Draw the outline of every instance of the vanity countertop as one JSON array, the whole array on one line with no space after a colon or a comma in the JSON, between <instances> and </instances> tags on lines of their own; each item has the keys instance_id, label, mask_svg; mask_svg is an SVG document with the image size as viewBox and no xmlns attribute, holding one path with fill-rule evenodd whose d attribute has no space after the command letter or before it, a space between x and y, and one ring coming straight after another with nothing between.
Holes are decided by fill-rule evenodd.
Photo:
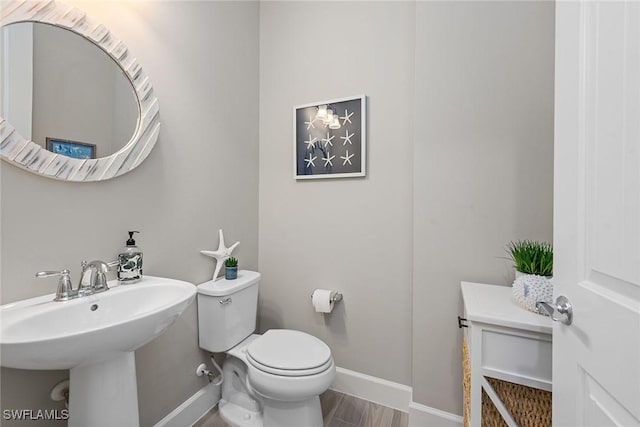
<instances>
[{"instance_id":1,"label":"vanity countertop","mask_svg":"<svg viewBox=\"0 0 640 427\"><path fill-rule=\"evenodd\" d=\"M512 287L468 282L462 282L461 286L466 312L466 318L471 321L490 323L519 329L552 334L552 320L548 317L528 311L521 307L512 299Z\"/></svg>"}]
</instances>

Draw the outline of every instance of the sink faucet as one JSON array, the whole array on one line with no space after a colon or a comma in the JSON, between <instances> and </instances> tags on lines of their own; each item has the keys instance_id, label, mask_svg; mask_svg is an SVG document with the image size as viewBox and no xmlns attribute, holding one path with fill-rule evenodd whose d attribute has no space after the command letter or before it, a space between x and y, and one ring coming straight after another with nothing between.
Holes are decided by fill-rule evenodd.
<instances>
[{"instance_id":1,"label":"sink faucet","mask_svg":"<svg viewBox=\"0 0 640 427\"><path fill-rule=\"evenodd\" d=\"M116 262L106 263L99 260L95 260L90 262L82 261L81 266L81 276L78 288L74 290L71 281L69 270L65 269L61 271L43 271L36 274L36 278L43 278L60 276L54 301L66 301L80 297L90 295L96 293L103 292L109 289L107 283L106 274Z\"/></svg>"},{"instance_id":2,"label":"sink faucet","mask_svg":"<svg viewBox=\"0 0 640 427\"><path fill-rule=\"evenodd\" d=\"M109 289L107 285L106 273L110 270L109 264L99 260L95 260L88 263L86 261L82 261L81 266L81 275L78 287L78 293L81 295L87 295L105 291Z\"/></svg>"}]
</instances>

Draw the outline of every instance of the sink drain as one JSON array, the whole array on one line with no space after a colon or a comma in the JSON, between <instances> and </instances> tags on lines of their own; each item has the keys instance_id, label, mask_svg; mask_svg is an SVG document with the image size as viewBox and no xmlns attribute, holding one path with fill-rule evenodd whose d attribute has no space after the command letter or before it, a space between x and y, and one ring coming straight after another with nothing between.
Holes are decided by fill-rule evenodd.
<instances>
[{"instance_id":1,"label":"sink drain","mask_svg":"<svg viewBox=\"0 0 640 427\"><path fill-rule=\"evenodd\" d=\"M94 304L90 307L91 311L96 311L98 309L98 305L96 304Z\"/></svg>"}]
</instances>

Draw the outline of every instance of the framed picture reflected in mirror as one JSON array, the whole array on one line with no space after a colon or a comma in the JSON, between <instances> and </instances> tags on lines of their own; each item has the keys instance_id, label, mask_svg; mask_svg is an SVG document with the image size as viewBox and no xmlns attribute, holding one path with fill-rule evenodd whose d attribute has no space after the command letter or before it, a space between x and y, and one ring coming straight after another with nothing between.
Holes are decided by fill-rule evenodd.
<instances>
[{"instance_id":1,"label":"framed picture reflected in mirror","mask_svg":"<svg viewBox=\"0 0 640 427\"><path fill-rule=\"evenodd\" d=\"M96 145L87 143L62 139L58 138L46 137L46 149L54 153L77 159L96 159Z\"/></svg>"}]
</instances>

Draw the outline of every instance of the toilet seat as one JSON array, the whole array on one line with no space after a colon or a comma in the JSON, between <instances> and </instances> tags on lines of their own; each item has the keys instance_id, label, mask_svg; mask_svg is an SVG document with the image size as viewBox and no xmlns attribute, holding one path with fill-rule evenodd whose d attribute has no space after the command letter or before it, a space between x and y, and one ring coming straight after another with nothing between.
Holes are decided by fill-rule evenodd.
<instances>
[{"instance_id":1,"label":"toilet seat","mask_svg":"<svg viewBox=\"0 0 640 427\"><path fill-rule=\"evenodd\" d=\"M297 377L313 375L323 372L330 368L333 362L331 359L326 362L322 365L318 367L310 369L302 370L280 369L275 368L264 365L256 361L250 356L248 354L247 360L253 367L263 372L271 374L276 375L291 377Z\"/></svg>"},{"instance_id":2,"label":"toilet seat","mask_svg":"<svg viewBox=\"0 0 640 427\"><path fill-rule=\"evenodd\" d=\"M263 372L276 375L290 377L308 376L322 373L331 367L333 363L329 347L319 339L303 332L283 329L274 329L268 331L259 338L255 340L247 347L246 358L250 365Z\"/></svg>"}]
</instances>

